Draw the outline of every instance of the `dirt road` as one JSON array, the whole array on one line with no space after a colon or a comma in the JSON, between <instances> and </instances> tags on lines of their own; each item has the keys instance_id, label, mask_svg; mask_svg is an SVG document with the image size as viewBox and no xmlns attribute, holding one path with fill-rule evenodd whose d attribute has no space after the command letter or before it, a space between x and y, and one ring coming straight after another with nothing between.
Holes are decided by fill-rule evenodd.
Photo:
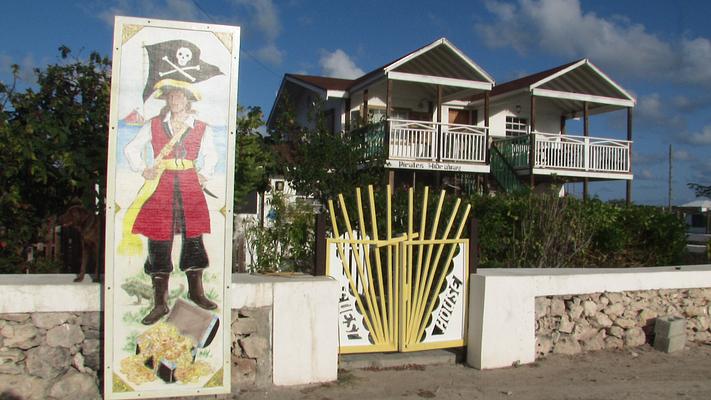
<instances>
[{"instance_id":1,"label":"dirt road","mask_svg":"<svg viewBox=\"0 0 711 400\"><path fill-rule=\"evenodd\" d=\"M711 345L690 344L684 351L672 354L661 353L646 345L633 350L617 351L599 351L576 356L552 355L533 364L497 370L480 371L461 365L415 367L403 370L366 370L340 371L338 382L318 385L243 391L235 396L243 400L262 399L366 400L387 399L546 399L642 399L646 400L667 399L711 399Z\"/></svg>"}]
</instances>

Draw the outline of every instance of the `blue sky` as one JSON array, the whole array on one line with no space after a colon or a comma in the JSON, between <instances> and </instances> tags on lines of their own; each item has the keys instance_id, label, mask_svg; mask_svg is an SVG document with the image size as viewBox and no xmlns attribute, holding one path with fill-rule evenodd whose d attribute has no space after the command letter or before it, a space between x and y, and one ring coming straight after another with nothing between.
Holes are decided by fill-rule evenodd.
<instances>
[{"instance_id":1,"label":"blue sky","mask_svg":"<svg viewBox=\"0 0 711 400\"><path fill-rule=\"evenodd\" d=\"M701 0L672 1L660 0L591 1L585 0L444 1L374 1L278 0L36 1L4 1L0 18L0 79L7 81L12 63L23 67L23 85L32 85L31 69L59 61L57 48L64 43L81 57L93 50L110 56L114 15L172 19L242 26L242 49L239 82L239 102L244 105L258 105L268 114L284 73L290 72L351 78L380 66L438 38L445 36L500 82L586 57L637 97L634 122L634 201L646 204L667 204L668 145L674 145L673 204L679 204L693 199L693 193L685 187L688 181L711 184L711 47L710 2ZM616 113L591 119L591 135L625 138L625 114ZM604 199L624 198L624 182L591 184L592 193ZM573 192L581 193L580 187L573 187Z\"/></svg>"}]
</instances>

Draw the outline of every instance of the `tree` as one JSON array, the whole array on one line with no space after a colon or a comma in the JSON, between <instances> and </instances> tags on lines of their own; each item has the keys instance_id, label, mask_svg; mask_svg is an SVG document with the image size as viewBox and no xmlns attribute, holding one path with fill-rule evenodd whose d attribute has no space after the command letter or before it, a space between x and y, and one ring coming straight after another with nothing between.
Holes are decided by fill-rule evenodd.
<instances>
[{"instance_id":1,"label":"tree","mask_svg":"<svg viewBox=\"0 0 711 400\"><path fill-rule=\"evenodd\" d=\"M297 125L293 112L287 106L270 135L289 149L289 157L281 156L282 171L287 179L298 193L316 198L323 204L341 193L347 196L351 195L355 187L363 187L383 181L383 163L375 160L366 164L365 148L362 136L346 132L334 133L326 128L320 106L316 105L311 111L310 119L313 127L302 127Z\"/></svg>"},{"instance_id":2,"label":"tree","mask_svg":"<svg viewBox=\"0 0 711 400\"><path fill-rule=\"evenodd\" d=\"M261 108L257 107L249 107L245 109L241 107L238 109L237 128L237 157L235 165L235 186L234 195L235 207L243 201L248 193L255 191L262 192L268 188L269 180L269 174L274 170L274 159L258 129L264 125Z\"/></svg>"},{"instance_id":3,"label":"tree","mask_svg":"<svg viewBox=\"0 0 711 400\"><path fill-rule=\"evenodd\" d=\"M103 209L105 184L110 84L110 60L92 51L87 60L71 57L71 50L62 45L59 49L61 61L47 66L44 70L34 69L37 85L21 92L15 89L20 68L13 65L13 82L9 84L0 83L0 163L3 167L0 171L0 228L0 241L5 244L0 250L0 256L12 257L22 247L31 242L38 233L38 228L48 216L63 212L69 203L78 198L89 208ZM12 228L12 236L7 232Z\"/></svg>"},{"instance_id":4,"label":"tree","mask_svg":"<svg viewBox=\"0 0 711 400\"><path fill-rule=\"evenodd\" d=\"M687 185L690 189L694 190L696 198L697 197L707 197L711 198L711 186L703 185L695 183L688 183Z\"/></svg>"}]
</instances>

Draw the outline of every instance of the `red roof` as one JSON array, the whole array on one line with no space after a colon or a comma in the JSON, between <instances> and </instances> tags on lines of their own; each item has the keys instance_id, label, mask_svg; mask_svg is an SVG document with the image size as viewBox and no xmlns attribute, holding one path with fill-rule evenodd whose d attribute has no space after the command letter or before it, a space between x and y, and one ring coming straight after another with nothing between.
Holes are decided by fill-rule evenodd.
<instances>
[{"instance_id":1,"label":"red roof","mask_svg":"<svg viewBox=\"0 0 711 400\"><path fill-rule=\"evenodd\" d=\"M352 85L354 81L349 79L332 78L330 77L315 76L292 74L286 74L287 77L293 78L325 90L348 90Z\"/></svg>"}]
</instances>

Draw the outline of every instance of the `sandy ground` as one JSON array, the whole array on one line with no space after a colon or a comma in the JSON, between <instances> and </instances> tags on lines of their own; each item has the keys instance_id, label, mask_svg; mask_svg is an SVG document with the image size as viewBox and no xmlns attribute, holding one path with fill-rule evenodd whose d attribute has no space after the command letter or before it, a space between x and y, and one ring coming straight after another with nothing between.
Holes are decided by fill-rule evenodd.
<instances>
[{"instance_id":1,"label":"sandy ground","mask_svg":"<svg viewBox=\"0 0 711 400\"><path fill-rule=\"evenodd\" d=\"M233 397L240 399L304 399L325 400L426 399L430 398L447 399L630 399L711 399L711 345L690 344L684 351L671 354L660 353L647 345L631 350L593 352L576 356L551 355L532 364L498 370L480 371L461 365L416 367L400 370L366 370L340 371L338 382L317 385L245 390Z\"/></svg>"}]
</instances>

